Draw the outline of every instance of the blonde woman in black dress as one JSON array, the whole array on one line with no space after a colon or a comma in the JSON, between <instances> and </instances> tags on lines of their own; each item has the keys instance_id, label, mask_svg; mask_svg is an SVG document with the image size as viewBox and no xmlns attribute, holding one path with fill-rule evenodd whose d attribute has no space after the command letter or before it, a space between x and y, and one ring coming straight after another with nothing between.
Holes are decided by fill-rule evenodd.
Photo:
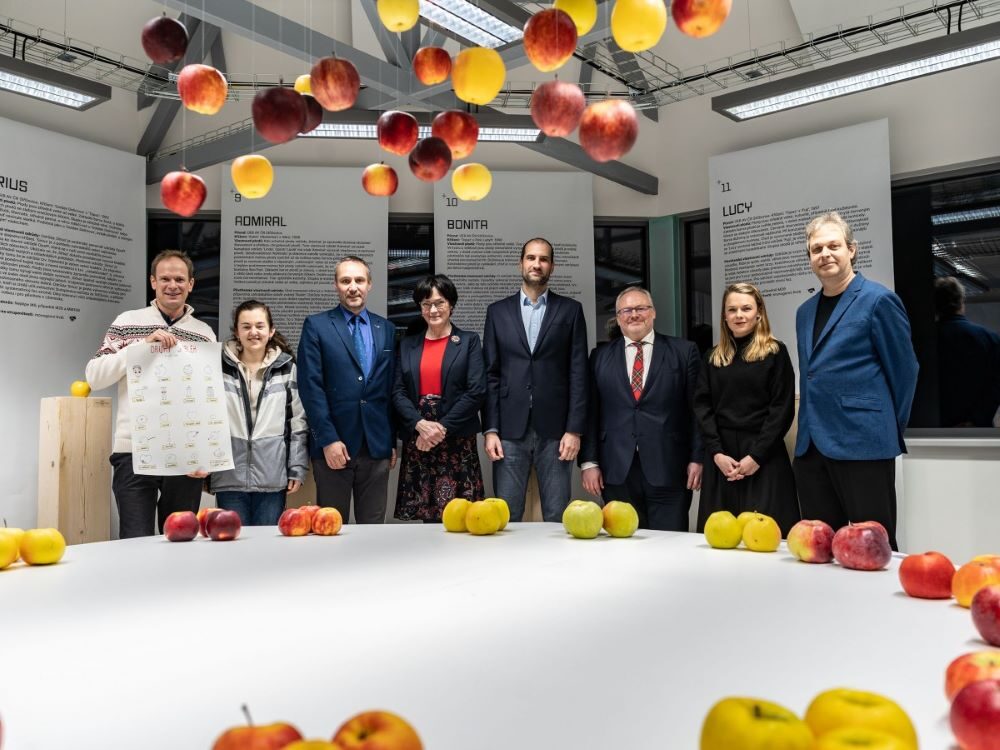
<instances>
[{"instance_id":1,"label":"blonde woman in black dress","mask_svg":"<svg viewBox=\"0 0 1000 750\"><path fill-rule=\"evenodd\" d=\"M737 515L744 511L758 511L774 517L785 536L800 517L793 472L783 440L794 418L794 372L785 344L773 338L763 298L756 287L746 282L728 286L723 297L719 343L708 352L695 397L694 410L703 434L706 456L698 519L698 530L702 531L708 515L719 510L728 510Z\"/></svg>"}]
</instances>

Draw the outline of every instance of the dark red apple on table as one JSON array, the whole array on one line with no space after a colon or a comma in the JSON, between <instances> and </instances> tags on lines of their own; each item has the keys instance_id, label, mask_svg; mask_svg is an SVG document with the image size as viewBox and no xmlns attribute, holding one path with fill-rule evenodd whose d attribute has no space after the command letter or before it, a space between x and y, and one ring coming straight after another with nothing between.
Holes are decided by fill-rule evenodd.
<instances>
[{"instance_id":1,"label":"dark red apple on table","mask_svg":"<svg viewBox=\"0 0 1000 750\"><path fill-rule=\"evenodd\" d=\"M356 101L360 88L360 77L354 65L347 59L332 57L323 57L313 65L310 74L310 82L313 95L322 107L329 111L340 111L350 108Z\"/></svg>"},{"instance_id":2,"label":"dark red apple on table","mask_svg":"<svg viewBox=\"0 0 1000 750\"><path fill-rule=\"evenodd\" d=\"M563 81L554 80L540 84L533 93L530 102L531 117L540 130L548 136L561 137L568 135L578 126L586 106L585 96L579 85Z\"/></svg>"},{"instance_id":3,"label":"dark red apple on table","mask_svg":"<svg viewBox=\"0 0 1000 750\"><path fill-rule=\"evenodd\" d=\"M215 507L210 508L203 508L198 511L196 515L199 522L199 527L201 535L208 538L207 523L209 515L219 512L223 509Z\"/></svg>"},{"instance_id":4,"label":"dark red apple on table","mask_svg":"<svg viewBox=\"0 0 1000 750\"><path fill-rule=\"evenodd\" d=\"M443 139L431 136L420 140L409 154L409 165L412 172L417 178L423 181L432 182L439 180L447 174L452 162L452 154L448 145Z\"/></svg>"},{"instance_id":5,"label":"dark red apple on table","mask_svg":"<svg viewBox=\"0 0 1000 750\"><path fill-rule=\"evenodd\" d=\"M825 522L818 520L801 520L790 529L787 536L787 545L790 552L801 561L809 563L830 563L833 559L832 544L834 536L833 529Z\"/></svg>"},{"instance_id":6,"label":"dark red apple on table","mask_svg":"<svg viewBox=\"0 0 1000 750\"><path fill-rule=\"evenodd\" d=\"M227 510L220 510L207 516L206 529L210 538L214 541L228 541L236 539L241 532L242 524L239 514L235 511Z\"/></svg>"},{"instance_id":7,"label":"dark red apple on table","mask_svg":"<svg viewBox=\"0 0 1000 750\"><path fill-rule=\"evenodd\" d=\"M228 729L218 737L213 745L213 750L279 750L303 738L300 732L292 725L280 722L262 725L239 726Z\"/></svg>"},{"instance_id":8,"label":"dark red apple on table","mask_svg":"<svg viewBox=\"0 0 1000 750\"><path fill-rule=\"evenodd\" d=\"M281 515L278 522L278 528L282 535L287 536L303 536L310 533L312 525L311 520L308 513L304 512L297 508L288 508Z\"/></svg>"},{"instance_id":9,"label":"dark red apple on table","mask_svg":"<svg viewBox=\"0 0 1000 750\"><path fill-rule=\"evenodd\" d=\"M302 99L306 106L306 116L305 123L300 133L305 134L312 132L319 126L323 119L323 110L321 106L311 94L303 94Z\"/></svg>"},{"instance_id":10,"label":"dark red apple on table","mask_svg":"<svg viewBox=\"0 0 1000 750\"><path fill-rule=\"evenodd\" d=\"M393 195L398 187L398 175L392 167L382 163L368 165L362 175L362 185L365 191L371 195L378 197L387 197Z\"/></svg>"},{"instance_id":11,"label":"dark red apple on table","mask_svg":"<svg viewBox=\"0 0 1000 750\"><path fill-rule=\"evenodd\" d=\"M448 52L440 47L422 47L415 53L412 64L414 72L419 81L425 85L433 85L445 81L450 74L452 66L452 59Z\"/></svg>"},{"instance_id":12,"label":"dark red apple on table","mask_svg":"<svg viewBox=\"0 0 1000 750\"><path fill-rule=\"evenodd\" d=\"M958 657L951 662L947 668L945 678L945 691L948 701L952 701L957 693L968 684L987 679L1000 679L1000 651L988 650L968 653Z\"/></svg>"},{"instance_id":13,"label":"dark red apple on table","mask_svg":"<svg viewBox=\"0 0 1000 750\"><path fill-rule=\"evenodd\" d=\"M211 115L217 113L222 107L226 100L228 85L224 76L215 68L207 65L199 64L188 64L178 74L177 89L182 102L187 109L202 114Z\"/></svg>"},{"instance_id":14,"label":"dark red apple on table","mask_svg":"<svg viewBox=\"0 0 1000 750\"><path fill-rule=\"evenodd\" d=\"M198 535L200 526L197 516L192 511L179 511L169 514L164 523L164 535L166 539L172 542L176 542L191 541Z\"/></svg>"},{"instance_id":15,"label":"dark red apple on table","mask_svg":"<svg viewBox=\"0 0 1000 750\"><path fill-rule=\"evenodd\" d=\"M479 127L478 122L472 114L458 110L447 110L438 114L432 121L431 136L444 140L449 146L453 159L461 159L471 155L478 141Z\"/></svg>"},{"instance_id":16,"label":"dark red apple on table","mask_svg":"<svg viewBox=\"0 0 1000 750\"><path fill-rule=\"evenodd\" d=\"M579 127L579 138L581 147L594 161L603 162L618 159L629 151L635 143L638 133L638 119L634 108L626 101L614 99L609 99L589 105L583 113Z\"/></svg>"},{"instance_id":17,"label":"dark red apple on table","mask_svg":"<svg viewBox=\"0 0 1000 750\"><path fill-rule=\"evenodd\" d=\"M403 156L407 155L414 147L419 137L419 126L415 117L407 112L391 110L381 114L376 123L377 139L381 148L391 153Z\"/></svg>"},{"instance_id":18,"label":"dark red apple on table","mask_svg":"<svg viewBox=\"0 0 1000 750\"><path fill-rule=\"evenodd\" d=\"M186 171L174 171L167 174L161 181L160 195L163 205L172 212L185 217L189 217L197 213L206 198L207 190L204 180L199 176Z\"/></svg>"},{"instance_id":19,"label":"dark red apple on table","mask_svg":"<svg viewBox=\"0 0 1000 750\"><path fill-rule=\"evenodd\" d=\"M973 623L984 640L994 646L1000 646L1000 584L991 584L979 589L974 596L970 607ZM1000 726L997 731L1000 733Z\"/></svg>"},{"instance_id":20,"label":"dark red apple on table","mask_svg":"<svg viewBox=\"0 0 1000 750\"><path fill-rule=\"evenodd\" d=\"M155 63L162 65L177 61L182 58L186 51L189 40L187 29L181 22L166 15L162 15L149 20L143 27L141 33L141 44L148 57Z\"/></svg>"},{"instance_id":21,"label":"dark red apple on table","mask_svg":"<svg viewBox=\"0 0 1000 750\"><path fill-rule=\"evenodd\" d=\"M880 570L886 567L890 561L892 552L888 539L888 534L882 525L873 521L868 521L841 527L834 536L832 544L833 555L836 561L845 568L869 571Z\"/></svg>"},{"instance_id":22,"label":"dark red apple on table","mask_svg":"<svg viewBox=\"0 0 1000 750\"><path fill-rule=\"evenodd\" d=\"M680 31L689 36L696 38L702 38L714 34L723 24L729 15L732 7L732 0L671 0L670 7L671 14L675 23Z\"/></svg>"},{"instance_id":23,"label":"dark red apple on table","mask_svg":"<svg viewBox=\"0 0 1000 750\"><path fill-rule=\"evenodd\" d=\"M959 691L952 702L950 713L950 723L953 734L963 750L1000 750L1000 680L988 679L968 684Z\"/></svg>"},{"instance_id":24,"label":"dark red apple on table","mask_svg":"<svg viewBox=\"0 0 1000 750\"><path fill-rule=\"evenodd\" d=\"M295 90L280 86L275 86L258 91L254 97L252 105L252 116L256 130L265 139L274 144L281 144L293 139L303 130L306 121L307 109L303 96Z\"/></svg>"},{"instance_id":25,"label":"dark red apple on table","mask_svg":"<svg viewBox=\"0 0 1000 750\"><path fill-rule=\"evenodd\" d=\"M931 599L950 599L952 595L952 582L955 572L955 567L948 557L938 552L931 551L921 554L911 554L904 558L900 565L898 573L901 585L905 593L912 597Z\"/></svg>"},{"instance_id":26,"label":"dark red apple on table","mask_svg":"<svg viewBox=\"0 0 1000 750\"><path fill-rule=\"evenodd\" d=\"M523 28L523 39L525 54L534 66L540 71L547 72L558 69L570 58L575 51L577 43L577 32L576 25L571 16L565 12L556 8L549 8L533 14Z\"/></svg>"}]
</instances>

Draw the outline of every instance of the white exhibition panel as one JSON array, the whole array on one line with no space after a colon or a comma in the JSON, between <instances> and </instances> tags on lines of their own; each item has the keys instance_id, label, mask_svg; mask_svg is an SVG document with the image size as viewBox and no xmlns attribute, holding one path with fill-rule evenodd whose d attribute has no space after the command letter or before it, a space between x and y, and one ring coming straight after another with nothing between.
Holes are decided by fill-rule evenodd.
<instances>
[{"instance_id":1,"label":"white exhibition panel","mask_svg":"<svg viewBox=\"0 0 1000 750\"><path fill-rule=\"evenodd\" d=\"M360 257L371 265L373 285L366 306L384 317L387 307L388 199L369 196L361 187L357 169L326 167L286 167L274 167L274 184L265 197L249 200L230 187L224 187L221 202L220 271L220 338L226 340L235 306L251 298L270 306L276 327L296 349L303 322L308 315L335 307L339 303L333 278L337 260L348 255Z\"/></svg>"},{"instance_id":2,"label":"white exhibition panel","mask_svg":"<svg viewBox=\"0 0 1000 750\"><path fill-rule=\"evenodd\" d=\"M222 730L240 722L239 704L248 703L257 723L288 720L310 737L329 737L342 720L361 710L383 707L413 722L429 750L535 748L696 748L703 715L722 696L764 696L801 714L815 694L838 685L876 691L896 699L913 718L924 750L951 746L943 681L946 665L961 653L981 648L968 612L949 602L909 599L898 588L898 554L885 572L862 572L797 562L783 550L773 554L709 549L700 535L641 531L631 539L574 540L556 524L515 524L492 538L447 533L438 525L347 526L338 537L281 538L275 528L246 529L237 542L170 543L159 537L74 546L58 566L0 571L4 616L0 622L4 679L0 681L0 705L7 750L49 750L97 743L108 748L208 748Z\"/></svg>"},{"instance_id":3,"label":"white exhibition panel","mask_svg":"<svg viewBox=\"0 0 1000 750\"><path fill-rule=\"evenodd\" d=\"M143 306L146 257L145 160L141 157L0 117L0 264L0 318L7 350L13 358L5 373L3 408L5 428L0 435L0 487L0 515L12 526L33 527L37 517L37 465L39 402L42 397L69 395L70 382L84 379L84 366L99 348L107 329L118 313Z\"/></svg>"},{"instance_id":4,"label":"white exhibition panel","mask_svg":"<svg viewBox=\"0 0 1000 750\"><path fill-rule=\"evenodd\" d=\"M804 228L813 217L835 209L850 223L859 246L854 267L867 277L894 289L891 223L891 196L888 119L882 119L709 158L711 237L712 310L708 311L717 342L722 295L728 284L747 281L757 286L764 297L774 335L786 344L793 363L797 367L795 313L798 307L821 288L809 265Z\"/></svg>"}]
</instances>

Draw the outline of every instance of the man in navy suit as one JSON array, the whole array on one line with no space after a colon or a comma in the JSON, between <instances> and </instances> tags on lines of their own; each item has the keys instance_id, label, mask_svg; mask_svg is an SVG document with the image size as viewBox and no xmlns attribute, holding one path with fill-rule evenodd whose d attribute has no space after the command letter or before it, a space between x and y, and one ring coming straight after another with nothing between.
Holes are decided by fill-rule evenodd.
<instances>
[{"instance_id":1,"label":"man in navy suit","mask_svg":"<svg viewBox=\"0 0 1000 750\"><path fill-rule=\"evenodd\" d=\"M648 290L633 286L620 292L616 304L616 314L623 336L592 351L590 359L591 376L588 423L581 455L583 488L607 500L629 501L638 511L641 528L687 532L691 492L701 486L703 450L692 407L701 363L695 343L654 332L655 308Z\"/></svg>"},{"instance_id":2,"label":"man in navy suit","mask_svg":"<svg viewBox=\"0 0 1000 750\"><path fill-rule=\"evenodd\" d=\"M391 413L391 393L394 380L394 351L395 329L392 323L366 309L366 298L372 284L369 265L360 258L349 256L339 260L335 270L335 285L340 299L337 307L305 318L298 350L298 387L310 430L310 451L317 488L317 501L320 505L336 507L347 523L353 492L355 516L358 523L383 523L386 509L388 474L396 460L395 437Z\"/></svg>"},{"instance_id":3,"label":"man in navy suit","mask_svg":"<svg viewBox=\"0 0 1000 750\"><path fill-rule=\"evenodd\" d=\"M536 238L526 242L521 251L522 286L518 293L493 303L487 309L483 341L487 372L487 398L485 408L485 451L493 463L494 493L508 502L512 522L523 519L527 483L532 465L536 469L544 521L559 521L570 499L572 463L577 457L586 418L587 380L587 332L581 303L548 290L548 283L554 264L554 248L546 239Z\"/></svg>"},{"instance_id":4,"label":"man in navy suit","mask_svg":"<svg viewBox=\"0 0 1000 750\"><path fill-rule=\"evenodd\" d=\"M919 368L911 343L908 316L897 294L854 271L853 264L858 249L851 228L837 212L830 212L814 218L806 228L809 262L823 289L799 307L796 317L800 388L800 401L794 467L803 518L824 520L836 529L850 522L874 520L885 526L893 549L897 549L896 539L895 457L905 451L903 432L909 417Z\"/></svg>"}]
</instances>

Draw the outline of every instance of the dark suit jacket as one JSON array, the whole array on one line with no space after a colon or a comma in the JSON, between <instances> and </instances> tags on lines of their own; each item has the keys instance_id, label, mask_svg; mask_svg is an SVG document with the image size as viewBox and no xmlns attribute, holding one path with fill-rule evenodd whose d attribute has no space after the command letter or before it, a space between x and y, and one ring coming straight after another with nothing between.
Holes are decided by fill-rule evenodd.
<instances>
[{"instance_id":1,"label":"dark suit jacket","mask_svg":"<svg viewBox=\"0 0 1000 750\"><path fill-rule=\"evenodd\" d=\"M533 427L541 438L558 439L566 432L582 434L585 428L587 389L587 338L585 317L580 302L549 291L547 306L533 353L529 348L520 309L520 295L516 294L493 303L487 309L483 342L487 371L487 394L484 430L496 430L502 439L521 439L526 433L530 408L534 406Z\"/></svg>"},{"instance_id":2,"label":"dark suit jacket","mask_svg":"<svg viewBox=\"0 0 1000 750\"><path fill-rule=\"evenodd\" d=\"M917 379L918 365L911 342L909 320L900 299L890 290L858 273L846 289L817 340L813 342L813 329L821 291L802 304L796 314L799 366L800 398L795 456L804 455L811 441L825 457L840 460L875 460L892 458L905 451L903 432L909 417Z\"/></svg>"},{"instance_id":3,"label":"dark suit jacket","mask_svg":"<svg viewBox=\"0 0 1000 750\"><path fill-rule=\"evenodd\" d=\"M343 440L351 457L357 456L363 437L372 457L377 459L388 458L395 444L391 398L393 381L395 327L391 322L369 311L375 355L367 381L355 353L348 323L339 307L309 316L304 322L297 354L299 396L305 409L310 431L310 455L315 458L322 457L324 446Z\"/></svg>"},{"instance_id":4,"label":"dark suit jacket","mask_svg":"<svg viewBox=\"0 0 1000 750\"><path fill-rule=\"evenodd\" d=\"M606 484L624 484L637 450L646 480L653 486L682 490L687 484L687 465L692 462L703 463L704 457L700 434L693 413L693 400L701 366L698 349L694 343L657 333L654 338L652 354L646 385L639 400L634 399L626 366L625 339L620 338L593 351L590 358L591 377L587 428L579 457L579 464L596 461L600 466Z\"/></svg>"},{"instance_id":5,"label":"dark suit jacket","mask_svg":"<svg viewBox=\"0 0 1000 750\"><path fill-rule=\"evenodd\" d=\"M480 339L476 333L462 330L453 325L451 335L445 349L441 372L442 388L439 421L446 428L448 436L464 437L477 434L481 428L480 413L486 394L485 370ZM408 436L414 432L416 423L422 418L417 408L419 397L420 365L425 338L422 333L408 336L401 340L396 364L393 402L400 426Z\"/></svg>"}]
</instances>

